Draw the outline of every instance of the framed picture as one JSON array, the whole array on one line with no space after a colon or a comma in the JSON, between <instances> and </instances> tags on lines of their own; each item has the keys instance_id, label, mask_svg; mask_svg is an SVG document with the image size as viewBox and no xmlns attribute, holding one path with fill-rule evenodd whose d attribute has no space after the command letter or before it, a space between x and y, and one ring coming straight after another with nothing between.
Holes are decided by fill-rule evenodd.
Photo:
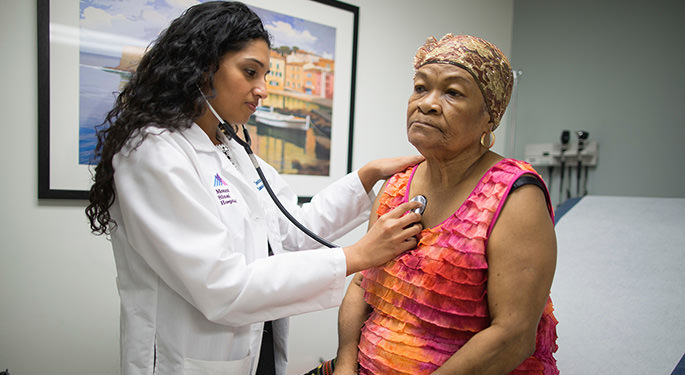
<instances>
[{"instance_id":1,"label":"framed picture","mask_svg":"<svg viewBox=\"0 0 685 375\"><path fill-rule=\"evenodd\" d=\"M269 94L247 124L255 153L279 171L303 201L330 183L351 171L358 25L358 7L332 0L245 0L246 4L258 14L272 37L271 64L267 82ZM174 2L159 0L145 4L131 0L38 0L38 156L39 162L38 197L42 199L87 199L95 163L93 153L96 143L95 127L101 124L114 102L117 92L125 85L145 50L163 29L185 10Z\"/></svg>"}]
</instances>

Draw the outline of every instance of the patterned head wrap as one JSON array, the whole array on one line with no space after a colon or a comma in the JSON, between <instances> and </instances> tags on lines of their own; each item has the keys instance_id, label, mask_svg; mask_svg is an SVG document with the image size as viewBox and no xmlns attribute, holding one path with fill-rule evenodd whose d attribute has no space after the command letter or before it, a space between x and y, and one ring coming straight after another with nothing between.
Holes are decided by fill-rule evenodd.
<instances>
[{"instance_id":1,"label":"patterned head wrap","mask_svg":"<svg viewBox=\"0 0 685 375\"><path fill-rule=\"evenodd\" d=\"M418 49L414 59L414 67L416 71L424 65L431 63L445 63L455 65L468 71L474 78L480 89L485 100L486 107L494 124L492 131L498 126L511 97L513 85L513 74L510 63L507 58L494 44L477 37L466 35L457 35L447 34L438 41L435 37L428 38L423 46Z\"/></svg>"}]
</instances>

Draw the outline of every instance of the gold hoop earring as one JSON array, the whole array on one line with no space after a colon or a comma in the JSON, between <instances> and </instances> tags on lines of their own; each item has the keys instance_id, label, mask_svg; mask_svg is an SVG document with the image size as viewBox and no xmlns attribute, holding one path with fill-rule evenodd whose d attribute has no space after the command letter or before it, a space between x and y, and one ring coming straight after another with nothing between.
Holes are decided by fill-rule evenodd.
<instances>
[{"instance_id":1,"label":"gold hoop earring","mask_svg":"<svg viewBox=\"0 0 685 375\"><path fill-rule=\"evenodd\" d=\"M484 132L481 137L480 140L480 144L485 148L489 149L493 147L495 143L495 139L496 139L494 132L490 131L491 132ZM490 142L489 146L485 144L484 137L489 133L490 135Z\"/></svg>"}]
</instances>

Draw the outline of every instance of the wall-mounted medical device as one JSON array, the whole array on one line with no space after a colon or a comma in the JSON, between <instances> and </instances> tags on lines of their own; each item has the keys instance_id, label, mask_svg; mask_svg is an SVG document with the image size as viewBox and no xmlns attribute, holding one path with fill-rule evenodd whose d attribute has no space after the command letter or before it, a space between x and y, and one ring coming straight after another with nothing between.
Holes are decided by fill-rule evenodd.
<instances>
[{"instance_id":1,"label":"wall-mounted medical device","mask_svg":"<svg viewBox=\"0 0 685 375\"><path fill-rule=\"evenodd\" d=\"M551 194L553 193L552 186L558 184L558 195L557 199L559 203L575 196L582 196L587 194L588 169L597 166L598 160L598 142L589 139L589 132L582 130L572 132L564 129L561 134L559 142L529 144L525 146L525 155L524 160L534 166L541 173L545 172L543 168L547 169L545 179ZM571 189L571 185L575 185L575 189ZM572 173L573 169L577 173Z\"/></svg>"},{"instance_id":2,"label":"wall-mounted medical device","mask_svg":"<svg viewBox=\"0 0 685 375\"><path fill-rule=\"evenodd\" d=\"M556 167L561 166L562 146L560 143L540 143L538 144L527 144L525 147L525 156L524 160L534 166L539 166L543 167L552 166ZM598 159L598 142L589 140L584 142L583 147L580 151L580 155L581 161L584 166L596 166ZM563 154L566 164L571 165L576 164L578 160L579 151L577 143L569 143Z\"/></svg>"}]
</instances>

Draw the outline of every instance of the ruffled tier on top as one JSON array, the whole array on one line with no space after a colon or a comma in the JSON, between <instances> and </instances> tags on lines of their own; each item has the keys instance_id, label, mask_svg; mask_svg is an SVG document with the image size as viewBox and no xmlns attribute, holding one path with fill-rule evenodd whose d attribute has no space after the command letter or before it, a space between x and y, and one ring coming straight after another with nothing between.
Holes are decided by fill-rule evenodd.
<instances>
[{"instance_id":1,"label":"ruffled tier on top","mask_svg":"<svg viewBox=\"0 0 685 375\"><path fill-rule=\"evenodd\" d=\"M490 227L502 201L517 174L530 167L506 158L488 171L457 212L436 227L424 229L420 234L417 248L404 254L381 267L364 271L362 285L367 303L373 307L373 312L363 327L359 347L360 374L429 374L446 361L474 335L489 326L490 322L487 300L487 275L488 267L485 248ZM390 180L381 199L378 214L382 215L406 200L407 187L413 172L411 168ZM556 347L555 321L550 300L538 330L539 350ZM524 362L517 370L517 374L542 374L546 366L534 356ZM551 353L539 353L541 357L553 359Z\"/></svg>"}]
</instances>

